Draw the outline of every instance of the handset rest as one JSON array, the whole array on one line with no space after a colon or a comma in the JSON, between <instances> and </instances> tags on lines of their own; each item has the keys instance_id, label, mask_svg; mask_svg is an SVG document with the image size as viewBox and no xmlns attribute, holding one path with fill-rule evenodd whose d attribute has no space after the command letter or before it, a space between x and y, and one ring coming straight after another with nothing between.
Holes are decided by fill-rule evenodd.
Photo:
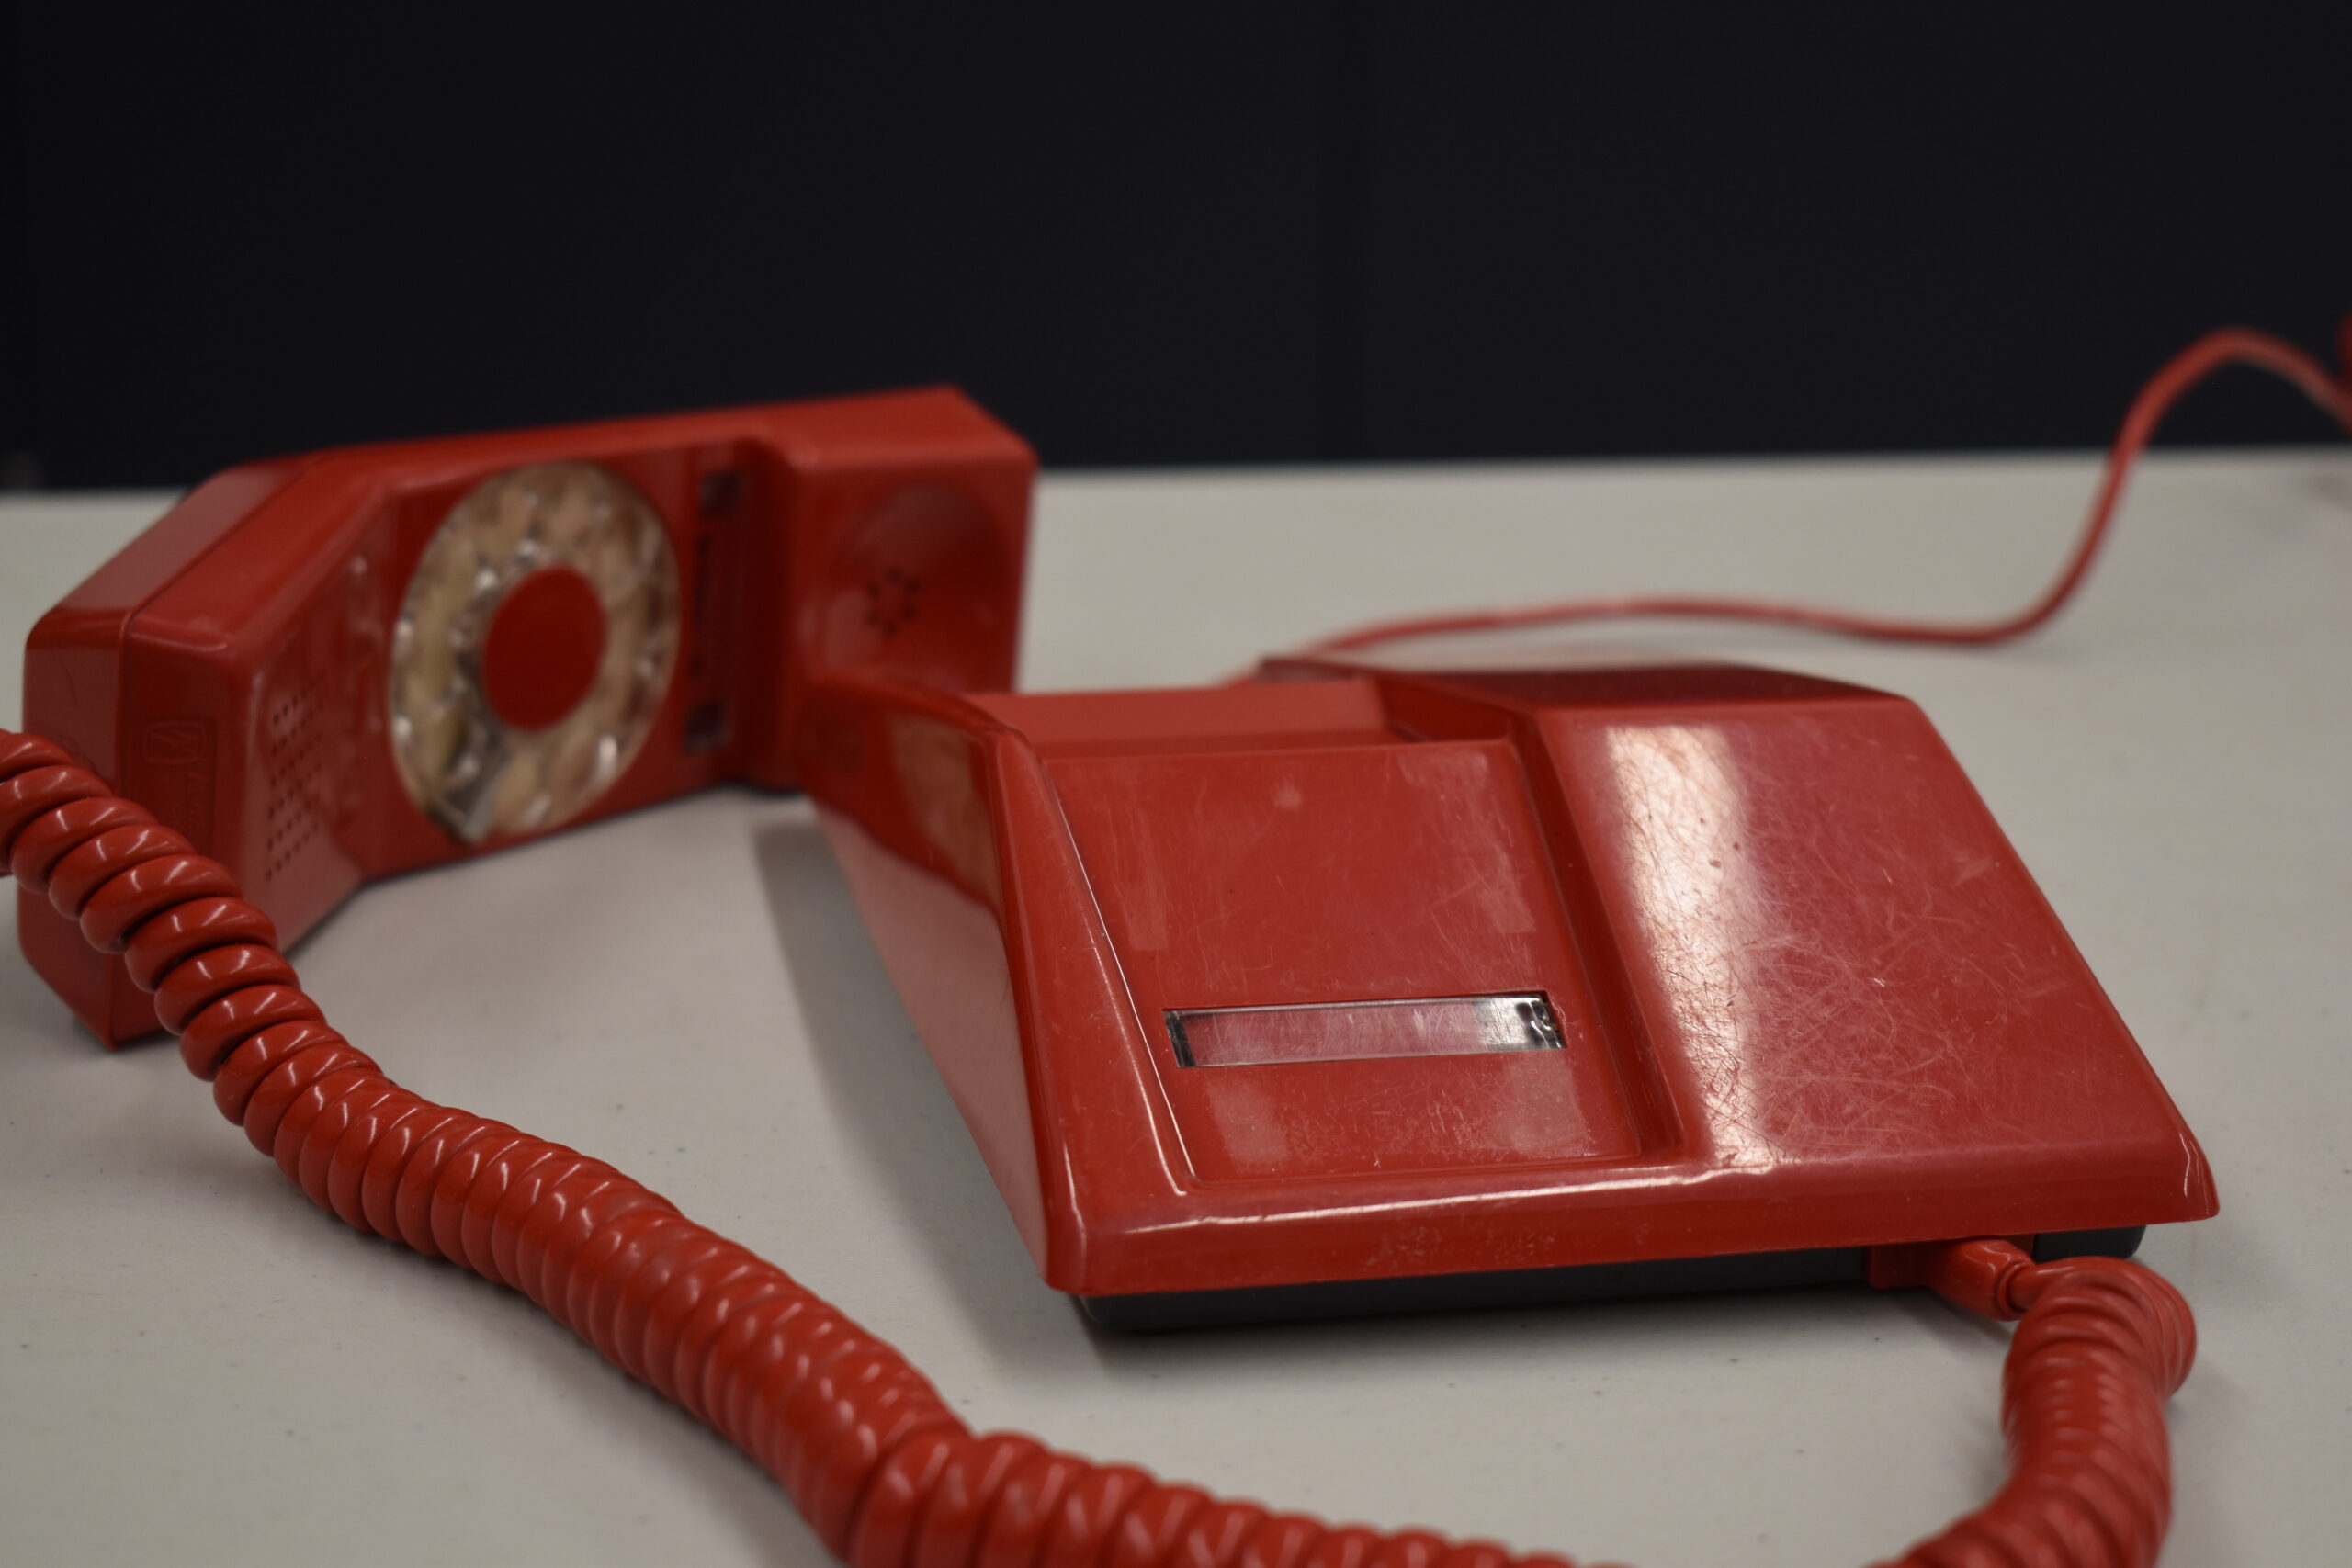
<instances>
[{"instance_id":1,"label":"handset rest","mask_svg":"<svg viewBox=\"0 0 2352 1568\"><path fill-rule=\"evenodd\" d=\"M1867 1276L1910 1245L1982 1235L2040 1238L2044 1256L2125 1247L2138 1226L2212 1213L2213 1183L2197 1144L2020 862L1919 708L1889 694L1774 671L1651 657L1558 669L1416 671L1329 660L1275 661L1251 682L1190 691L955 695L874 673L827 677L809 690L797 763L876 942L1046 1280L1113 1322L1140 1323Z\"/></svg>"}]
</instances>

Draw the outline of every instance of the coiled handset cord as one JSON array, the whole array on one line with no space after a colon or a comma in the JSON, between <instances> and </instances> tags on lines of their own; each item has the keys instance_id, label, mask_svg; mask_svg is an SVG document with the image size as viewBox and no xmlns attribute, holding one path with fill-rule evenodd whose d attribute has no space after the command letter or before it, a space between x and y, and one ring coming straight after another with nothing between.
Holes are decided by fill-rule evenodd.
<instances>
[{"instance_id":1,"label":"coiled handset cord","mask_svg":"<svg viewBox=\"0 0 2352 1568\"><path fill-rule=\"evenodd\" d=\"M719 1432L774 1475L833 1554L861 1568L1573 1568L1565 1559L1426 1533L1337 1527L1056 1451L1019 1433L973 1434L904 1358L775 1267L681 1214L669 1201L601 1161L403 1089L329 1025L229 871L44 739L0 728L0 853L22 886L48 898L97 949L120 955L221 1111L317 1202L351 1224L522 1291L613 1361ZM2195 1350L2191 1314L2173 1287L2138 1265L2103 1258L2036 1265L2008 1242L1980 1240L1935 1248L1925 1279L1949 1299L1995 1319L2022 1318L2007 1358L2002 1402L2011 1474L1990 1502L1898 1560L1906 1568L2143 1568L2154 1560L2169 1517L2169 1461L2162 1404L2186 1376Z\"/></svg>"}]
</instances>

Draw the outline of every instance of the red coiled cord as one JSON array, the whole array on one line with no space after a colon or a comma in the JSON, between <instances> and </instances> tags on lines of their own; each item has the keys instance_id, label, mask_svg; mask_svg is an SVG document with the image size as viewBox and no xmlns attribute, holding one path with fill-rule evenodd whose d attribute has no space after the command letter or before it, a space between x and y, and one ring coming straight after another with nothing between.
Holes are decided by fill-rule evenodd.
<instances>
[{"instance_id":1,"label":"red coiled cord","mask_svg":"<svg viewBox=\"0 0 2352 1568\"><path fill-rule=\"evenodd\" d=\"M773 1266L683 1216L665 1200L598 1160L403 1090L326 1023L277 946L275 929L222 867L43 739L0 729L0 857L105 951L120 953L221 1111L317 1202L350 1224L521 1290L629 1374L650 1383L735 1443L779 1481L831 1551L857 1568L1573 1568L1564 1559L1411 1531L1339 1528L1054 1451L1020 1434L972 1434L904 1359ZM1994 1500L1900 1560L1905 1568L2143 1568L2154 1561L2169 1515L2169 1461L2161 1407L2191 1362L2194 1327L2179 1294L2138 1266L2107 1259L2036 1266L2006 1242L1973 1242L1937 1249L1928 1280L1951 1299L1994 1317L2025 1317L2009 1351L2003 1395L2012 1475Z\"/></svg>"},{"instance_id":2,"label":"red coiled cord","mask_svg":"<svg viewBox=\"0 0 2352 1568\"><path fill-rule=\"evenodd\" d=\"M2347 430L2352 432L2352 316L2339 328L2340 373L2282 338L2243 329L2217 330L2193 343L2151 378L2134 399L2113 443L2095 498L2068 558L2041 595L2015 615L1978 622L1942 622L1891 618L1792 603L1689 595L1643 595L1439 615L1370 624L1318 640L1300 651L1309 654L1348 651L1390 641L1437 635L1607 619L1686 617L1783 624L1866 638L1951 645L1987 645L2023 637L2053 618L2078 591L2109 535L2129 474L2163 419L2187 392L2216 371L2237 364L2266 370L2291 383Z\"/></svg>"}]
</instances>

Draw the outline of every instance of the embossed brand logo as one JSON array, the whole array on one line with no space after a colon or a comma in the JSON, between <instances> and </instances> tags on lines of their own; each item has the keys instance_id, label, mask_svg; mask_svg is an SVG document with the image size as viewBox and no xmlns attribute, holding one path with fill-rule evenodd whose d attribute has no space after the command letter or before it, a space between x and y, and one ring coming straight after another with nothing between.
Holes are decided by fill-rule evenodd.
<instances>
[{"instance_id":1,"label":"embossed brand logo","mask_svg":"<svg viewBox=\"0 0 2352 1568\"><path fill-rule=\"evenodd\" d=\"M208 759L210 737L210 721L199 719L169 719L149 722L143 732L141 760L150 766L182 767L203 764Z\"/></svg>"}]
</instances>

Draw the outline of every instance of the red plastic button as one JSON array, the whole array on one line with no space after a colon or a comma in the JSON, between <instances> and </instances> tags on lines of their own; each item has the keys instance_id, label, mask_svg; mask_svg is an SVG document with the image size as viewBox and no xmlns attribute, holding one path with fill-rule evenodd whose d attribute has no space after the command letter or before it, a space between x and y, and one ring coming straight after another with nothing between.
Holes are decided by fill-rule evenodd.
<instances>
[{"instance_id":1,"label":"red plastic button","mask_svg":"<svg viewBox=\"0 0 2352 1568\"><path fill-rule=\"evenodd\" d=\"M485 641L481 663L484 693L492 707L505 723L524 731L545 728L570 714L594 684L604 654L605 628L602 604L591 582L570 568L549 568L531 574L508 591L495 615Z\"/></svg>"}]
</instances>

